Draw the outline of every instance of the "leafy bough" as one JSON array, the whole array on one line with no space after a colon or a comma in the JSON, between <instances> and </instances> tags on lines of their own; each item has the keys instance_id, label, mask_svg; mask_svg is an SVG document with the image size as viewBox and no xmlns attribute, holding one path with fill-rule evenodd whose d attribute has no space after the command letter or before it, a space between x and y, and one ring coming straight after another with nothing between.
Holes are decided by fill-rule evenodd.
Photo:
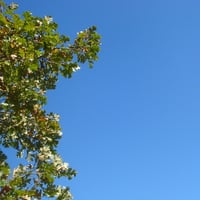
<instances>
[{"instance_id":1,"label":"leafy bough","mask_svg":"<svg viewBox=\"0 0 200 200\"><path fill-rule=\"evenodd\" d=\"M73 73L80 69L80 64L88 63L91 68L94 62L98 59L98 55L100 43L100 37L94 26L78 33L76 38L72 44L67 36L59 34L57 30L57 25L51 17L47 16L43 18L34 16L29 12L24 12L22 15L16 14L17 4L6 5L4 1L0 0L0 100L0 143L2 147L0 150L0 199L5 200L39 200L44 197L53 198L59 200L68 200L72 197L68 187L55 184L57 179L63 177L70 179L76 175L76 171L69 167L68 163L65 163L57 151L57 147L62 136L61 128L59 122L59 115L52 113L47 113L43 108L47 101L46 92L50 89L55 89L57 81L60 75L68 78L72 77ZM8 162L7 156L4 151L5 148L16 149L16 156L22 161L16 166L13 170Z\"/></svg>"}]
</instances>

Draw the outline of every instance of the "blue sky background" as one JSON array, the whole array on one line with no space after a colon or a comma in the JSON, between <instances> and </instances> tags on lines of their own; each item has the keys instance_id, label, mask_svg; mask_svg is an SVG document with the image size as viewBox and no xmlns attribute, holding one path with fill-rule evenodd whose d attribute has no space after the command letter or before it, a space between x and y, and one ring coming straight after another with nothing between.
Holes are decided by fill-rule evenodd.
<instances>
[{"instance_id":1,"label":"blue sky background","mask_svg":"<svg viewBox=\"0 0 200 200\"><path fill-rule=\"evenodd\" d=\"M64 135L59 147L59 151L66 161L78 171L78 176L70 182L60 181L70 185L75 200L200 200L200 61L200 1L194 0L122 0L103 0L99 1L91 0L59 0L55 1L43 0L32 0L26 1L18 0L21 10L30 10L33 14L42 16L51 15L58 24L60 32L74 38L78 32L93 25L97 25L99 33L103 36L100 57L92 71L85 66L69 80L60 79L57 90L49 92L49 99L47 109L60 114Z\"/></svg>"}]
</instances>

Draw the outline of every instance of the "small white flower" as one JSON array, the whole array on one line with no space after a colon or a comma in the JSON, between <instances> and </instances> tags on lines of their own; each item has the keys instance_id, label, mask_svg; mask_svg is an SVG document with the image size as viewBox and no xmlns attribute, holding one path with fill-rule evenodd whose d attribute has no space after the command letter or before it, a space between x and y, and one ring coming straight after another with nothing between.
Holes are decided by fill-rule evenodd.
<instances>
[{"instance_id":1,"label":"small white flower","mask_svg":"<svg viewBox=\"0 0 200 200\"><path fill-rule=\"evenodd\" d=\"M14 54L11 54L10 56L13 60L18 57Z\"/></svg>"},{"instance_id":2,"label":"small white flower","mask_svg":"<svg viewBox=\"0 0 200 200\"><path fill-rule=\"evenodd\" d=\"M10 105L7 103L3 103L5 102L1 103L1 105L6 106Z\"/></svg>"},{"instance_id":3,"label":"small white flower","mask_svg":"<svg viewBox=\"0 0 200 200\"><path fill-rule=\"evenodd\" d=\"M75 72L79 70L80 70L80 66L76 65L78 66L72 68L73 72Z\"/></svg>"},{"instance_id":4,"label":"small white flower","mask_svg":"<svg viewBox=\"0 0 200 200\"><path fill-rule=\"evenodd\" d=\"M13 9L17 9L18 8L18 4L12 2L9 6L9 8L13 10Z\"/></svg>"},{"instance_id":5,"label":"small white flower","mask_svg":"<svg viewBox=\"0 0 200 200\"><path fill-rule=\"evenodd\" d=\"M58 114L54 114L54 119L57 121L59 121L60 117Z\"/></svg>"},{"instance_id":6,"label":"small white flower","mask_svg":"<svg viewBox=\"0 0 200 200\"><path fill-rule=\"evenodd\" d=\"M40 27L42 24L43 23L39 20L35 21L39 24Z\"/></svg>"},{"instance_id":7,"label":"small white flower","mask_svg":"<svg viewBox=\"0 0 200 200\"><path fill-rule=\"evenodd\" d=\"M53 20L54 19L50 16L45 16L44 18L47 22L47 24L50 24Z\"/></svg>"},{"instance_id":8,"label":"small white flower","mask_svg":"<svg viewBox=\"0 0 200 200\"><path fill-rule=\"evenodd\" d=\"M32 198L27 195L23 196L22 195L23 200L32 200L30 199Z\"/></svg>"},{"instance_id":9,"label":"small white flower","mask_svg":"<svg viewBox=\"0 0 200 200\"><path fill-rule=\"evenodd\" d=\"M82 31L78 32L77 33L78 36L80 34L84 32Z\"/></svg>"},{"instance_id":10,"label":"small white flower","mask_svg":"<svg viewBox=\"0 0 200 200\"><path fill-rule=\"evenodd\" d=\"M48 137L47 139L49 142L53 141L51 140L53 139Z\"/></svg>"},{"instance_id":11,"label":"small white flower","mask_svg":"<svg viewBox=\"0 0 200 200\"><path fill-rule=\"evenodd\" d=\"M42 154L38 154L38 159L41 161L43 161L47 158Z\"/></svg>"},{"instance_id":12,"label":"small white flower","mask_svg":"<svg viewBox=\"0 0 200 200\"><path fill-rule=\"evenodd\" d=\"M69 164L65 162L64 161L63 168L68 169L69 168Z\"/></svg>"},{"instance_id":13,"label":"small white flower","mask_svg":"<svg viewBox=\"0 0 200 200\"><path fill-rule=\"evenodd\" d=\"M58 136L62 136L64 134L60 131L56 132L58 133Z\"/></svg>"}]
</instances>

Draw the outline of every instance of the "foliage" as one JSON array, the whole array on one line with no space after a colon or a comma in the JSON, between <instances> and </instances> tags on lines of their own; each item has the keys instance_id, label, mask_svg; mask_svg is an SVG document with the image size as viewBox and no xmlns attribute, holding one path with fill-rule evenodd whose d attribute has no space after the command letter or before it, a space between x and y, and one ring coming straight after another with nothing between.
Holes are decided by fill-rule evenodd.
<instances>
[{"instance_id":1,"label":"foliage","mask_svg":"<svg viewBox=\"0 0 200 200\"><path fill-rule=\"evenodd\" d=\"M51 17L47 16L43 18L34 16L29 12L24 12L22 15L16 14L17 4L6 5L3 0L0 0L1 9L0 16L0 143L2 147L0 151L0 200L21 200L42 199L43 197L54 198L58 200L67 200L72 198L68 187L63 187L55 183L58 178L64 177L71 179L76 175L76 171L69 167L67 163L63 161L57 151L57 146L62 135L61 129L59 123L59 115L52 113L47 113L43 108L47 101L46 91L50 89L55 89L57 80L60 75L70 78L74 72L80 69L79 64L84 63L88 63L91 68L94 61L98 59L97 54L99 51L100 41L100 37L97 33L95 27L88 28L84 31L78 33L73 45L69 43L70 38L57 32L57 24L53 22ZM8 162L5 153L5 148L14 148L16 151L16 156L22 160L18 166L12 170Z\"/></svg>"}]
</instances>

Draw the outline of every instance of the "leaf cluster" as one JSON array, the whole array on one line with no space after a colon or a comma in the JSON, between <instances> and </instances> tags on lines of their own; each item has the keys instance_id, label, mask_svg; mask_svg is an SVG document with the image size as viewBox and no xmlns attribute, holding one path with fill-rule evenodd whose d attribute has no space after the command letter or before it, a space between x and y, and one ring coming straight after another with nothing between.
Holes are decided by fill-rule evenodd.
<instances>
[{"instance_id":1,"label":"leaf cluster","mask_svg":"<svg viewBox=\"0 0 200 200\"><path fill-rule=\"evenodd\" d=\"M98 60L98 55L100 43L100 37L94 26L78 33L74 43L71 44L69 37L59 34L57 30L57 25L49 15L43 18L34 16L29 12L24 12L22 15L16 14L17 4L6 5L3 0L0 0L0 143L3 148L13 148L17 151L16 156L25 160L18 165L14 170L11 170L4 152L0 149L0 199L5 200L29 200L33 199L38 200L44 197L55 198L59 200L67 200L72 198L68 187L64 187L54 184L57 178L65 177L71 179L76 175L76 171L68 166L59 155L57 151L57 146L62 135L61 128L59 122L59 115L52 113L48 113L42 108L47 102L46 91L50 89L55 89L59 75L70 78L74 72L80 69L80 64L88 63L91 68L94 61Z\"/></svg>"}]
</instances>

